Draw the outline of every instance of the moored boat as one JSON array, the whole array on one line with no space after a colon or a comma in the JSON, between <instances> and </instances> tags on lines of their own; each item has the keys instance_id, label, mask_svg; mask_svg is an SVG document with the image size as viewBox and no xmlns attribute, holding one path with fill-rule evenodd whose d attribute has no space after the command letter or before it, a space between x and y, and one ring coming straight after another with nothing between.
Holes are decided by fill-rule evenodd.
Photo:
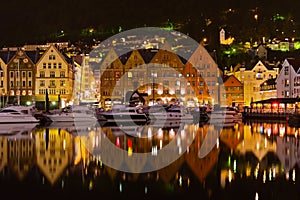
<instances>
[{"instance_id":1,"label":"moored boat","mask_svg":"<svg viewBox=\"0 0 300 200\"><path fill-rule=\"evenodd\" d=\"M113 110L105 111L98 111L96 114L96 116L99 121L116 122L124 123L129 122L138 122L136 123L143 122L147 122L149 119L147 113L144 112L142 108L143 107L135 106L137 107L133 107L122 105L118 105L120 106L115 106L111 109Z\"/></svg>"},{"instance_id":2,"label":"moored boat","mask_svg":"<svg viewBox=\"0 0 300 200\"><path fill-rule=\"evenodd\" d=\"M0 123L39 123L39 120L33 116L33 107L21 106L9 106L2 108L0 111Z\"/></svg>"}]
</instances>

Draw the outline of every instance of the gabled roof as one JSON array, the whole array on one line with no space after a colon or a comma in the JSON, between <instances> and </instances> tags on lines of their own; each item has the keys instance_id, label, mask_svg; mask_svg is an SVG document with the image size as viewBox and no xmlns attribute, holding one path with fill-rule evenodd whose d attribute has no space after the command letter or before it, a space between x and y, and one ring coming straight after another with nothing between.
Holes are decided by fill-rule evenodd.
<instances>
[{"instance_id":1,"label":"gabled roof","mask_svg":"<svg viewBox=\"0 0 300 200\"><path fill-rule=\"evenodd\" d=\"M151 62L151 61L158 51L158 49L140 49L138 50L140 54L144 60L144 61L146 64Z\"/></svg>"},{"instance_id":2,"label":"gabled roof","mask_svg":"<svg viewBox=\"0 0 300 200\"><path fill-rule=\"evenodd\" d=\"M298 58L286 58L286 59L290 65L294 68L294 69L296 73L299 69L300 65L300 59Z\"/></svg>"},{"instance_id":3,"label":"gabled roof","mask_svg":"<svg viewBox=\"0 0 300 200\"><path fill-rule=\"evenodd\" d=\"M123 65L125 65L127 61L132 53L132 51L128 52L120 56L119 57L120 60Z\"/></svg>"},{"instance_id":4,"label":"gabled roof","mask_svg":"<svg viewBox=\"0 0 300 200\"><path fill-rule=\"evenodd\" d=\"M256 66L258 62L261 62L268 70L272 70L273 68L267 63L261 60L258 60L256 59L251 61L245 65L246 70L251 70Z\"/></svg>"},{"instance_id":5,"label":"gabled roof","mask_svg":"<svg viewBox=\"0 0 300 200\"><path fill-rule=\"evenodd\" d=\"M223 79L223 83L224 83L230 79L231 78L233 78L242 85L244 85L233 75L228 75L230 76L225 76Z\"/></svg>"},{"instance_id":6,"label":"gabled roof","mask_svg":"<svg viewBox=\"0 0 300 200\"><path fill-rule=\"evenodd\" d=\"M33 63L36 64L42 56L45 51L40 51L38 48L37 50L31 51L25 51L26 55L30 58Z\"/></svg>"},{"instance_id":7,"label":"gabled roof","mask_svg":"<svg viewBox=\"0 0 300 200\"><path fill-rule=\"evenodd\" d=\"M73 57L73 61L80 65L82 65L82 64L84 60L84 56L82 55L77 55Z\"/></svg>"},{"instance_id":8,"label":"gabled roof","mask_svg":"<svg viewBox=\"0 0 300 200\"><path fill-rule=\"evenodd\" d=\"M4 64L8 64L8 63L16 53L16 51L2 50L1 52L0 50L0 55L1 59L6 63Z\"/></svg>"}]
</instances>

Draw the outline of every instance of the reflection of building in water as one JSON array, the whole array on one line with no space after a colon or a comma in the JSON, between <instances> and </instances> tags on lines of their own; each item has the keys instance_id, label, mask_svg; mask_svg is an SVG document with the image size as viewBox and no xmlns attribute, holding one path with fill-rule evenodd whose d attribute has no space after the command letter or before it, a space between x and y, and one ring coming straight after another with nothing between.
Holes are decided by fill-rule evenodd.
<instances>
[{"instance_id":1,"label":"reflection of building in water","mask_svg":"<svg viewBox=\"0 0 300 200\"><path fill-rule=\"evenodd\" d=\"M293 137L280 137L278 136L276 137L277 141L277 150L276 152L284 168L285 173L287 173L292 169L295 167L296 163L299 163L300 159L300 150L299 145L300 147L299 141L297 138Z\"/></svg>"},{"instance_id":2,"label":"reflection of building in water","mask_svg":"<svg viewBox=\"0 0 300 200\"><path fill-rule=\"evenodd\" d=\"M67 131L59 129L48 129L42 128L36 130L35 138L36 144L37 165L51 184L54 184L64 171L68 165L72 162L73 150L72 137Z\"/></svg>"},{"instance_id":3,"label":"reflection of building in water","mask_svg":"<svg viewBox=\"0 0 300 200\"><path fill-rule=\"evenodd\" d=\"M220 136L220 140L224 143L231 149L235 149L239 143L241 143L243 139L244 133L243 128L244 126L240 124L236 124L235 126L231 128L232 127L227 128L223 128Z\"/></svg>"},{"instance_id":4,"label":"reflection of building in water","mask_svg":"<svg viewBox=\"0 0 300 200\"><path fill-rule=\"evenodd\" d=\"M239 144L236 149L243 154L248 153L246 152L251 152L257 157L260 162L268 152L276 152L276 144L275 142L271 143L268 139L266 135L265 135L254 133L251 132L251 128L249 125L245 125L244 128L244 138L242 142L242 143Z\"/></svg>"},{"instance_id":5,"label":"reflection of building in water","mask_svg":"<svg viewBox=\"0 0 300 200\"><path fill-rule=\"evenodd\" d=\"M7 164L8 162L8 157L7 153L8 143L7 139L4 137L0 137L0 171L2 171Z\"/></svg>"},{"instance_id":6,"label":"reflection of building in water","mask_svg":"<svg viewBox=\"0 0 300 200\"><path fill-rule=\"evenodd\" d=\"M205 137L207 132L203 132L202 134L196 134L196 135L193 142L190 146L188 151L185 156L186 161L188 165L194 174L198 179L201 182L205 181L206 178L209 173L215 165L218 159L219 150L219 146L218 143L214 145L212 149L205 157L200 159L199 157L199 153L201 146L202 143ZM216 131L220 131L218 130L213 130Z\"/></svg>"},{"instance_id":7,"label":"reflection of building in water","mask_svg":"<svg viewBox=\"0 0 300 200\"><path fill-rule=\"evenodd\" d=\"M294 136L296 132L297 134L299 130L299 128L291 127L285 122L287 121L254 121L250 123L252 133L259 134L264 134L269 136L274 135L278 135L283 136L285 135Z\"/></svg>"},{"instance_id":8,"label":"reflection of building in water","mask_svg":"<svg viewBox=\"0 0 300 200\"><path fill-rule=\"evenodd\" d=\"M13 139L9 139L8 142L8 165L11 170L15 173L20 180L23 180L26 175L28 172L33 166L35 161L34 152L34 142L33 138L29 137L28 138L24 137L23 138Z\"/></svg>"}]
</instances>

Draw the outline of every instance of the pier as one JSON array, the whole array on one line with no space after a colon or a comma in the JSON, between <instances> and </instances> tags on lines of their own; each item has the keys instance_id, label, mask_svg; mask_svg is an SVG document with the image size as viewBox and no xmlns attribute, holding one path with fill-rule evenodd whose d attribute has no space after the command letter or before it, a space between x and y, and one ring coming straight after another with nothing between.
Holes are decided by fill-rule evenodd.
<instances>
[{"instance_id":1,"label":"pier","mask_svg":"<svg viewBox=\"0 0 300 200\"><path fill-rule=\"evenodd\" d=\"M287 120L292 114L300 112L298 107L300 104L300 99L298 98L272 98L270 99L253 102L251 103L250 107L244 107L244 109L242 113L244 119L278 119L283 120L283 119Z\"/></svg>"}]
</instances>

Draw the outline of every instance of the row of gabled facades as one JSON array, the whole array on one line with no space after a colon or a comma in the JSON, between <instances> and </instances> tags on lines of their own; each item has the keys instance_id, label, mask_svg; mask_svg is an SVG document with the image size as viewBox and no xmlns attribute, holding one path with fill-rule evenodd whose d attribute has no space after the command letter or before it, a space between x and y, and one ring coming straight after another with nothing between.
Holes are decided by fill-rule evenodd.
<instances>
[{"instance_id":1,"label":"row of gabled facades","mask_svg":"<svg viewBox=\"0 0 300 200\"><path fill-rule=\"evenodd\" d=\"M129 91L134 91L143 98L143 103L161 102L168 103L174 100L179 101L189 106L195 106L199 104L220 104L224 106L235 104L248 105L252 102L272 98L288 98L300 96L300 60L293 58L287 58L280 63L271 64L261 60L257 60L243 65L239 64L223 72L218 66L208 51L201 45L187 58L183 58L172 51L167 44L161 49L142 49L134 50L119 56L117 50L110 48L102 59L97 61L88 54L68 55L56 45L49 45L31 50L20 48L0 50L0 93L1 107L6 103L16 103L19 96L22 104L28 104L36 103L43 107L47 93L54 108L59 105L63 107L68 104L77 104L81 102L99 102L101 106L109 108L112 104L132 100L133 96L126 99Z\"/></svg>"}]
</instances>

